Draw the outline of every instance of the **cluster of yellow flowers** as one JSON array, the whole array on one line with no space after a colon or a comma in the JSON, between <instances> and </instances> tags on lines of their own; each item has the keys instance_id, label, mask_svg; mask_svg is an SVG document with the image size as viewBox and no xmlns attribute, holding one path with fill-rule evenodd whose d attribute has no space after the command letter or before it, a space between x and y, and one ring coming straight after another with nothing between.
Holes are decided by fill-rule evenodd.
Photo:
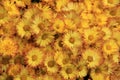
<instances>
[{"instance_id":1,"label":"cluster of yellow flowers","mask_svg":"<svg viewBox=\"0 0 120 80\"><path fill-rule=\"evenodd\" d=\"M34 0L0 0L0 80L119 80L120 78L120 0L37 0L37 2Z\"/></svg>"}]
</instances>

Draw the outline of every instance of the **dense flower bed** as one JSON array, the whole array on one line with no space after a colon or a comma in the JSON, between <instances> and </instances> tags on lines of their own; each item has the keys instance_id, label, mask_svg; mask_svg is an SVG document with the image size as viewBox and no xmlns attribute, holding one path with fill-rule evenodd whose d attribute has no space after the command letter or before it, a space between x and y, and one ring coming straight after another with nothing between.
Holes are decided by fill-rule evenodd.
<instances>
[{"instance_id":1,"label":"dense flower bed","mask_svg":"<svg viewBox=\"0 0 120 80\"><path fill-rule=\"evenodd\" d=\"M0 80L119 80L120 78L120 0L0 0Z\"/></svg>"}]
</instances>

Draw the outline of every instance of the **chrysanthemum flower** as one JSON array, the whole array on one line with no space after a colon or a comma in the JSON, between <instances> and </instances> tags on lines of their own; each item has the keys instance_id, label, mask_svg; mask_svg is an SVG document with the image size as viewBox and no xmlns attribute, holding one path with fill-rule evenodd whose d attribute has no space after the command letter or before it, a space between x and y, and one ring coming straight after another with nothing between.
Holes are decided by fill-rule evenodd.
<instances>
[{"instance_id":1,"label":"chrysanthemum flower","mask_svg":"<svg viewBox=\"0 0 120 80\"><path fill-rule=\"evenodd\" d=\"M54 36L54 33L53 32L49 32L48 30L48 32L46 31L44 32L42 32L36 39L36 43L41 46L45 47L46 46L52 42L54 38L53 34Z\"/></svg>"},{"instance_id":2,"label":"chrysanthemum flower","mask_svg":"<svg viewBox=\"0 0 120 80\"><path fill-rule=\"evenodd\" d=\"M92 68L100 65L103 61L102 58L103 60L102 52L101 54L98 50L94 49L86 49L85 52L82 53L82 55L83 59L89 64L87 66L90 68Z\"/></svg>"},{"instance_id":3,"label":"chrysanthemum flower","mask_svg":"<svg viewBox=\"0 0 120 80\"><path fill-rule=\"evenodd\" d=\"M52 11L50 7L51 6L45 5L41 5L43 4L39 3L35 5L37 6L36 7L41 11L40 16L45 19L50 19L54 16L52 16Z\"/></svg>"},{"instance_id":4,"label":"chrysanthemum flower","mask_svg":"<svg viewBox=\"0 0 120 80\"><path fill-rule=\"evenodd\" d=\"M79 33L75 31L71 32L73 31L71 31L69 32L64 35L64 37L63 41L66 46L70 48L74 48L79 47L82 45L82 41L81 37Z\"/></svg>"},{"instance_id":5,"label":"chrysanthemum flower","mask_svg":"<svg viewBox=\"0 0 120 80\"><path fill-rule=\"evenodd\" d=\"M69 79L72 80L70 79L74 80L76 77L77 72L76 74L76 69L75 65L71 64L69 64L63 67L62 68L60 72L61 76L65 79Z\"/></svg>"},{"instance_id":6,"label":"chrysanthemum flower","mask_svg":"<svg viewBox=\"0 0 120 80\"><path fill-rule=\"evenodd\" d=\"M19 10L18 9L13 2L9 1L10 0L6 0L4 1L3 2L4 8L7 10L9 15L12 16L19 16L20 14Z\"/></svg>"},{"instance_id":7,"label":"chrysanthemum flower","mask_svg":"<svg viewBox=\"0 0 120 80\"><path fill-rule=\"evenodd\" d=\"M64 22L66 20L66 23L65 24L67 24L66 26L71 27L72 28L73 27L73 24L76 29L77 26L74 25L79 25L80 24L80 16L79 13L76 13L75 11L70 11L70 12L64 13ZM67 23L68 21L70 24ZM70 22L72 22L71 24ZM78 27L79 27L79 26ZM69 28L68 28L69 29Z\"/></svg>"},{"instance_id":8,"label":"chrysanthemum flower","mask_svg":"<svg viewBox=\"0 0 120 80\"><path fill-rule=\"evenodd\" d=\"M74 22L70 19L64 19L65 25L66 25L65 28L73 30L77 29L76 28L76 26Z\"/></svg>"},{"instance_id":9,"label":"chrysanthemum flower","mask_svg":"<svg viewBox=\"0 0 120 80\"><path fill-rule=\"evenodd\" d=\"M108 58L106 59L111 59L109 60L117 64L118 62L119 64L120 57L119 52L116 52L112 54L104 57Z\"/></svg>"},{"instance_id":10,"label":"chrysanthemum flower","mask_svg":"<svg viewBox=\"0 0 120 80\"><path fill-rule=\"evenodd\" d=\"M91 0L87 1L89 0L84 0L84 3L87 10L90 11L92 10L92 1Z\"/></svg>"},{"instance_id":11,"label":"chrysanthemum flower","mask_svg":"<svg viewBox=\"0 0 120 80\"><path fill-rule=\"evenodd\" d=\"M41 15L35 15L35 17L33 21L33 24L31 25L32 27L31 26L33 33L38 34L39 33L41 28L43 28L43 24L42 26L43 21L42 17L39 16Z\"/></svg>"},{"instance_id":12,"label":"chrysanthemum flower","mask_svg":"<svg viewBox=\"0 0 120 80\"><path fill-rule=\"evenodd\" d=\"M19 65L10 65L8 70L8 74L14 76L15 76L19 74L21 70L21 66Z\"/></svg>"},{"instance_id":13,"label":"chrysanthemum flower","mask_svg":"<svg viewBox=\"0 0 120 80\"><path fill-rule=\"evenodd\" d=\"M62 38L58 38L54 44L54 49L59 51L60 50L61 51L63 47L63 43Z\"/></svg>"},{"instance_id":14,"label":"chrysanthemum flower","mask_svg":"<svg viewBox=\"0 0 120 80\"><path fill-rule=\"evenodd\" d=\"M94 43L100 38L100 34L99 36L100 32L100 31L96 29L98 28L87 28L89 29L85 29L83 33L85 35L83 35L85 43L85 44L89 44Z\"/></svg>"},{"instance_id":15,"label":"chrysanthemum flower","mask_svg":"<svg viewBox=\"0 0 120 80\"><path fill-rule=\"evenodd\" d=\"M16 5L16 7L23 7L21 8L25 7L25 3L23 1L19 0L12 0L10 1Z\"/></svg>"},{"instance_id":16,"label":"chrysanthemum flower","mask_svg":"<svg viewBox=\"0 0 120 80\"><path fill-rule=\"evenodd\" d=\"M106 14L107 12L110 17L120 17L120 7L118 6L119 7L114 7L107 10L106 9Z\"/></svg>"},{"instance_id":17,"label":"chrysanthemum flower","mask_svg":"<svg viewBox=\"0 0 120 80\"><path fill-rule=\"evenodd\" d=\"M4 24L1 30L3 30L4 36L13 36L16 32L16 26L15 28L16 24L15 24L11 21L12 22L8 22Z\"/></svg>"},{"instance_id":18,"label":"chrysanthemum flower","mask_svg":"<svg viewBox=\"0 0 120 80\"><path fill-rule=\"evenodd\" d=\"M103 40L107 40L111 38L112 36L112 30L111 32L110 28L106 27L104 27L103 26L102 31L104 35Z\"/></svg>"},{"instance_id":19,"label":"chrysanthemum flower","mask_svg":"<svg viewBox=\"0 0 120 80\"><path fill-rule=\"evenodd\" d=\"M103 26L107 24L108 17L107 14L101 13L97 14L95 14L95 19L96 23L100 26Z\"/></svg>"},{"instance_id":20,"label":"chrysanthemum flower","mask_svg":"<svg viewBox=\"0 0 120 80\"><path fill-rule=\"evenodd\" d=\"M21 67L20 75L19 73L18 75L14 77L14 80L33 80L32 76L30 76L28 72L27 67Z\"/></svg>"},{"instance_id":21,"label":"chrysanthemum flower","mask_svg":"<svg viewBox=\"0 0 120 80\"><path fill-rule=\"evenodd\" d=\"M120 2L119 0L102 0L102 2L104 5L104 6L108 7L112 7L117 6Z\"/></svg>"},{"instance_id":22,"label":"chrysanthemum flower","mask_svg":"<svg viewBox=\"0 0 120 80\"><path fill-rule=\"evenodd\" d=\"M101 73L97 73L91 72L91 76L92 80L106 80L107 77L103 74Z\"/></svg>"},{"instance_id":23,"label":"chrysanthemum flower","mask_svg":"<svg viewBox=\"0 0 120 80\"><path fill-rule=\"evenodd\" d=\"M34 48L30 50L26 55L28 65L33 66L31 67L35 67L42 63L44 54L42 53L40 49L36 48Z\"/></svg>"},{"instance_id":24,"label":"chrysanthemum flower","mask_svg":"<svg viewBox=\"0 0 120 80\"><path fill-rule=\"evenodd\" d=\"M110 76L110 79L112 80L116 80L120 79L120 72L119 74L120 70L120 65L117 65L116 68Z\"/></svg>"},{"instance_id":25,"label":"chrysanthemum flower","mask_svg":"<svg viewBox=\"0 0 120 80\"><path fill-rule=\"evenodd\" d=\"M70 1L68 0L56 0L56 11L61 11L62 7L63 7Z\"/></svg>"},{"instance_id":26,"label":"chrysanthemum flower","mask_svg":"<svg viewBox=\"0 0 120 80\"><path fill-rule=\"evenodd\" d=\"M85 60L84 62L83 59L82 59L78 62L77 69L78 74L77 75L82 78L86 76L88 71L87 68ZM82 61L81 62L81 60L82 60Z\"/></svg>"},{"instance_id":27,"label":"chrysanthemum flower","mask_svg":"<svg viewBox=\"0 0 120 80\"><path fill-rule=\"evenodd\" d=\"M62 67L70 63L70 59L69 56L62 51L58 51L57 53L56 51L54 58L56 62L56 63Z\"/></svg>"},{"instance_id":28,"label":"chrysanthemum flower","mask_svg":"<svg viewBox=\"0 0 120 80\"><path fill-rule=\"evenodd\" d=\"M102 71L102 74L107 75L109 75L113 73L113 72L116 68L117 64L110 60L106 59L102 65L100 66Z\"/></svg>"},{"instance_id":29,"label":"chrysanthemum flower","mask_svg":"<svg viewBox=\"0 0 120 80\"><path fill-rule=\"evenodd\" d=\"M120 36L120 31L116 31L116 29L113 33L113 37L116 41L119 46L120 46L120 39L119 34Z\"/></svg>"},{"instance_id":30,"label":"chrysanthemum flower","mask_svg":"<svg viewBox=\"0 0 120 80\"><path fill-rule=\"evenodd\" d=\"M105 42L104 42L102 50L104 50L102 51L108 55L115 53L113 52L118 52L119 50L118 44L114 41L116 40L111 39L109 40Z\"/></svg>"},{"instance_id":31,"label":"chrysanthemum flower","mask_svg":"<svg viewBox=\"0 0 120 80\"><path fill-rule=\"evenodd\" d=\"M56 73L58 70L58 65L56 63L56 61L55 61L53 56L48 54L47 53L46 58L44 63L47 68L47 71L52 73Z\"/></svg>"},{"instance_id":32,"label":"chrysanthemum flower","mask_svg":"<svg viewBox=\"0 0 120 80\"><path fill-rule=\"evenodd\" d=\"M64 29L65 24L64 24L63 20L59 19L55 19L53 26L52 26L54 30L60 33L62 33Z\"/></svg>"},{"instance_id":33,"label":"chrysanthemum flower","mask_svg":"<svg viewBox=\"0 0 120 80\"><path fill-rule=\"evenodd\" d=\"M31 0L20 0L25 3L23 4L30 5L31 4Z\"/></svg>"},{"instance_id":34,"label":"chrysanthemum flower","mask_svg":"<svg viewBox=\"0 0 120 80\"><path fill-rule=\"evenodd\" d=\"M1 52L4 56L7 55L15 56L16 52L17 54L17 49L18 47L15 41L16 40L13 40L10 38L7 37L1 40L0 41L0 54Z\"/></svg>"},{"instance_id":35,"label":"chrysanthemum flower","mask_svg":"<svg viewBox=\"0 0 120 80\"><path fill-rule=\"evenodd\" d=\"M23 37L30 38L31 34L32 34L31 31L31 26L30 28L31 24L30 26L30 21L27 20L27 19L24 19L20 20L20 21L17 25L16 27L18 35L23 38Z\"/></svg>"},{"instance_id":36,"label":"chrysanthemum flower","mask_svg":"<svg viewBox=\"0 0 120 80\"><path fill-rule=\"evenodd\" d=\"M0 25L5 23L6 21L7 23L10 18L8 15L7 11L4 7L0 5Z\"/></svg>"},{"instance_id":37,"label":"chrysanthemum flower","mask_svg":"<svg viewBox=\"0 0 120 80\"><path fill-rule=\"evenodd\" d=\"M69 2L66 6L61 9L64 11L70 11L75 10L73 11L80 12L81 10L83 9L79 9L80 7L78 3ZM79 10L80 10L80 11L79 11Z\"/></svg>"},{"instance_id":38,"label":"chrysanthemum flower","mask_svg":"<svg viewBox=\"0 0 120 80\"><path fill-rule=\"evenodd\" d=\"M23 16L26 20L32 20L30 19L34 18L35 15L38 14L39 10L38 8L34 7L31 8L26 10Z\"/></svg>"}]
</instances>

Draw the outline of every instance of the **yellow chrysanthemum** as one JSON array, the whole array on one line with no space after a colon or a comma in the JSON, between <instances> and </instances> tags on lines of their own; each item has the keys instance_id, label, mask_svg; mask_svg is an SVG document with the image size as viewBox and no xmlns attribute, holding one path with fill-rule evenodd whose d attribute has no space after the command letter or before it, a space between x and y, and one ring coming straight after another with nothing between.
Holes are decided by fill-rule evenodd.
<instances>
[{"instance_id":1,"label":"yellow chrysanthemum","mask_svg":"<svg viewBox=\"0 0 120 80\"><path fill-rule=\"evenodd\" d=\"M74 23L71 19L64 19L65 25L67 26L64 26L68 29L72 29L70 30L74 29L72 30L76 29L76 25Z\"/></svg>"},{"instance_id":2,"label":"yellow chrysanthemum","mask_svg":"<svg viewBox=\"0 0 120 80\"><path fill-rule=\"evenodd\" d=\"M106 58L111 60L111 61L115 63L119 63L119 61L120 57L119 52L115 52L115 53L108 56L105 56Z\"/></svg>"},{"instance_id":3,"label":"yellow chrysanthemum","mask_svg":"<svg viewBox=\"0 0 120 80\"><path fill-rule=\"evenodd\" d=\"M67 55L63 52L62 51L58 51L57 53L56 51L54 58L57 64L58 64L62 67L70 63L70 59L68 55Z\"/></svg>"},{"instance_id":4,"label":"yellow chrysanthemum","mask_svg":"<svg viewBox=\"0 0 120 80\"><path fill-rule=\"evenodd\" d=\"M77 13L75 11L70 11L69 13L66 13L64 14L64 20L67 20L70 23L70 25L66 23L66 24L70 26L71 25L73 27L72 25L79 25L80 24L80 16L79 13ZM72 22L72 23L70 23L70 22ZM74 26L77 27L77 26ZM69 19L71 19L69 20ZM71 25L71 24L73 24ZM71 21L72 20L72 21ZM79 27L79 26L78 27Z\"/></svg>"},{"instance_id":5,"label":"yellow chrysanthemum","mask_svg":"<svg viewBox=\"0 0 120 80\"><path fill-rule=\"evenodd\" d=\"M40 49L36 48L34 48L30 50L26 55L28 65L33 66L31 67L35 67L42 63L44 54L42 53Z\"/></svg>"},{"instance_id":6,"label":"yellow chrysanthemum","mask_svg":"<svg viewBox=\"0 0 120 80\"><path fill-rule=\"evenodd\" d=\"M107 40L111 38L112 36L112 30L111 32L110 28L106 27L103 27L102 30L104 35L103 40Z\"/></svg>"},{"instance_id":7,"label":"yellow chrysanthemum","mask_svg":"<svg viewBox=\"0 0 120 80\"><path fill-rule=\"evenodd\" d=\"M89 64L87 66L90 68L92 68L100 65L102 61L102 56L100 52L98 50L94 49L86 49L85 52L84 51L82 55L83 59Z\"/></svg>"},{"instance_id":8,"label":"yellow chrysanthemum","mask_svg":"<svg viewBox=\"0 0 120 80\"><path fill-rule=\"evenodd\" d=\"M10 65L8 70L8 74L14 76L18 75L20 73L21 67L20 65Z\"/></svg>"},{"instance_id":9,"label":"yellow chrysanthemum","mask_svg":"<svg viewBox=\"0 0 120 80\"><path fill-rule=\"evenodd\" d=\"M27 67L21 67L21 69L20 74L14 77L14 80L33 80L36 79L32 77L34 76L29 75L29 73L27 69Z\"/></svg>"},{"instance_id":10,"label":"yellow chrysanthemum","mask_svg":"<svg viewBox=\"0 0 120 80\"><path fill-rule=\"evenodd\" d=\"M55 61L53 56L51 55L47 55L44 63L47 68L47 71L52 73L56 73L58 70L58 65L56 63L56 61Z\"/></svg>"},{"instance_id":11,"label":"yellow chrysanthemum","mask_svg":"<svg viewBox=\"0 0 120 80\"><path fill-rule=\"evenodd\" d=\"M42 12L40 13L41 17L42 17L46 19L50 19L54 16L52 16L52 12L50 6L46 5L43 5L40 3L35 5L37 6L35 7L40 8L38 9Z\"/></svg>"},{"instance_id":12,"label":"yellow chrysanthemum","mask_svg":"<svg viewBox=\"0 0 120 80\"><path fill-rule=\"evenodd\" d=\"M72 64L69 64L63 67L62 68L60 72L61 76L65 79L69 79L72 80L70 79L74 80L76 77L76 73L77 75L76 71L76 67Z\"/></svg>"},{"instance_id":13,"label":"yellow chrysanthemum","mask_svg":"<svg viewBox=\"0 0 120 80\"><path fill-rule=\"evenodd\" d=\"M113 33L113 37L117 42L117 43L120 47L120 36L119 38L120 34L120 31L114 31Z\"/></svg>"},{"instance_id":14,"label":"yellow chrysanthemum","mask_svg":"<svg viewBox=\"0 0 120 80\"><path fill-rule=\"evenodd\" d=\"M101 73L97 73L97 74L93 72L91 72L91 76L92 80L106 80L105 77L105 75Z\"/></svg>"},{"instance_id":15,"label":"yellow chrysanthemum","mask_svg":"<svg viewBox=\"0 0 120 80\"><path fill-rule=\"evenodd\" d=\"M87 19L81 19L80 22L80 26L83 28L89 28L89 20Z\"/></svg>"},{"instance_id":16,"label":"yellow chrysanthemum","mask_svg":"<svg viewBox=\"0 0 120 80\"><path fill-rule=\"evenodd\" d=\"M79 47L82 45L82 41L81 37L79 33L75 31L73 32L71 31L67 33L64 35L64 37L63 41L66 46L70 48L74 48Z\"/></svg>"},{"instance_id":17,"label":"yellow chrysanthemum","mask_svg":"<svg viewBox=\"0 0 120 80\"><path fill-rule=\"evenodd\" d=\"M17 54L17 49L18 47L15 41L10 38L7 37L2 40L0 40L0 54L1 52L4 56L7 55L15 56L16 52Z\"/></svg>"},{"instance_id":18,"label":"yellow chrysanthemum","mask_svg":"<svg viewBox=\"0 0 120 80\"><path fill-rule=\"evenodd\" d=\"M53 41L54 35L53 37L54 33L52 32L44 32L40 34L41 35L37 37L36 42L37 44L44 47L51 43Z\"/></svg>"},{"instance_id":19,"label":"yellow chrysanthemum","mask_svg":"<svg viewBox=\"0 0 120 80\"><path fill-rule=\"evenodd\" d=\"M0 5L0 27L2 23L3 25L6 21L7 23L10 18L8 15L7 11L4 7Z\"/></svg>"},{"instance_id":20,"label":"yellow chrysanthemum","mask_svg":"<svg viewBox=\"0 0 120 80\"><path fill-rule=\"evenodd\" d=\"M83 33L84 34L83 37L84 35L84 40L86 44L96 43L95 42L100 38L100 34L99 36L100 31L95 28L87 28L89 29L85 29Z\"/></svg>"},{"instance_id":21,"label":"yellow chrysanthemum","mask_svg":"<svg viewBox=\"0 0 120 80\"><path fill-rule=\"evenodd\" d=\"M104 7L103 6L102 1L97 0L93 2L93 4L92 9L93 7L93 12L97 13L101 13L102 12Z\"/></svg>"},{"instance_id":22,"label":"yellow chrysanthemum","mask_svg":"<svg viewBox=\"0 0 120 80\"><path fill-rule=\"evenodd\" d=\"M27 5L30 5L31 4L31 0L20 0L23 2Z\"/></svg>"},{"instance_id":23,"label":"yellow chrysanthemum","mask_svg":"<svg viewBox=\"0 0 120 80\"><path fill-rule=\"evenodd\" d=\"M77 75L82 78L86 76L88 71L87 68L85 60L84 62L83 59L81 59L77 65L77 69L78 73Z\"/></svg>"},{"instance_id":24,"label":"yellow chrysanthemum","mask_svg":"<svg viewBox=\"0 0 120 80\"><path fill-rule=\"evenodd\" d=\"M120 2L119 0L102 0L103 4L107 7L113 7L119 4Z\"/></svg>"},{"instance_id":25,"label":"yellow chrysanthemum","mask_svg":"<svg viewBox=\"0 0 120 80\"><path fill-rule=\"evenodd\" d=\"M112 17L120 17L120 7L114 7L109 9L105 12L108 13L109 16Z\"/></svg>"},{"instance_id":26,"label":"yellow chrysanthemum","mask_svg":"<svg viewBox=\"0 0 120 80\"><path fill-rule=\"evenodd\" d=\"M32 7L34 8L27 9L24 14L23 17L28 20L33 19L35 15L39 13L39 9L35 8L37 7Z\"/></svg>"},{"instance_id":27,"label":"yellow chrysanthemum","mask_svg":"<svg viewBox=\"0 0 120 80\"><path fill-rule=\"evenodd\" d=\"M87 10L90 11L92 10L92 0L87 1L89 0L84 0L84 4L85 4Z\"/></svg>"},{"instance_id":28,"label":"yellow chrysanthemum","mask_svg":"<svg viewBox=\"0 0 120 80\"><path fill-rule=\"evenodd\" d=\"M90 20L94 19L94 15L91 13L87 11L83 11L81 14L82 19Z\"/></svg>"},{"instance_id":29,"label":"yellow chrysanthemum","mask_svg":"<svg viewBox=\"0 0 120 80\"><path fill-rule=\"evenodd\" d=\"M61 11L61 8L65 6L69 1L70 0L56 0L56 11Z\"/></svg>"},{"instance_id":30,"label":"yellow chrysanthemum","mask_svg":"<svg viewBox=\"0 0 120 80\"><path fill-rule=\"evenodd\" d=\"M106 75L110 75L112 72L113 74L113 72L116 68L117 64L113 62L110 60L106 59L102 65L100 67L102 71L102 74Z\"/></svg>"},{"instance_id":31,"label":"yellow chrysanthemum","mask_svg":"<svg viewBox=\"0 0 120 80\"><path fill-rule=\"evenodd\" d=\"M12 16L19 16L20 14L19 10L18 9L13 2L9 1L10 0L6 0L4 1L3 2L4 8L7 10L9 15Z\"/></svg>"},{"instance_id":32,"label":"yellow chrysanthemum","mask_svg":"<svg viewBox=\"0 0 120 80\"><path fill-rule=\"evenodd\" d=\"M113 52L118 52L119 51L119 47L115 40L111 39L109 40L105 42L104 42L102 50L104 50L102 51L108 55L115 53Z\"/></svg>"},{"instance_id":33,"label":"yellow chrysanthemum","mask_svg":"<svg viewBox=\"0 0 120 80\"><path fill-rule=\"evenodd\" d=\"M11 3L13 3L17 6L15 7L25 7L25 3L23 1L19 0L11 0Z\"/></svg>"},{"instance_id":34,"label":"yellow chrysanthemum","mask_svg":"<svg viewBox=\"0 0 120 80\"><path fill-rule=\"evenodd\" d=\"M11 21L12 22L8 22L4 24L1 30L3 30L4 34L4 36L13 36L16 32L16 26L15 28L16 25Z\"/></svg>"},{"instance_id":35,"label":"yellow chrysanthemum","mask_svg":"<svg viewBox=\"0 0 120 80\"><path fill-rule=\"evenodd\" d=\"M25 37L29 38L31 35L31 27L30 26L32 25L28 24L31 22L25 19L22 19L17 25L16 27L18 35L23 38L24 37Z\"/></svg>"},{"instance_id":36,"label":"yellow chrysanthemum","mask_svg":"<svg viewBox=\"0 0 120 80\"><path fill-rule=\"evenodd\" d=\"M42 21L43 23L43 19L38 15L36 15L33 21L32 27L31 27L33 32L36 34L38 34L39 33L41 28L43 28Z\"/></svg>"},{"instance_id":37,"label":"yellow chrysanthemum","mask_svg":"<svg viewBox=\"0 0 120 80\"><path fill-rule=\"evenodd\" d=\"M53 29L58 32L61 33L63 32L65 24L64 24L63 20L57 19L56 18L53 25Z\"/></svg>"},{"instance_id":38,"label":"yellow chrysanthemum","mask_svg":"<svg viewBox=\"0 0 120 80\"><path fill-rule=\"evenodd\" d=\"M106 14L102 13L98 14L96 14L95 17L96 22L99 26L103 26L106 25L108 17Z\"/></svg>"},{"instance_id":39,"label":"yellow chrysanthemum","mask_svg":"<svg viewBox=\"0 0 120 80\"><path fill-rule=\"evenodd\" d=\"M54 45L54 49L58 51L61 50L62 50L63 46L63 43L62 38L58 38L60 39L57 39Z\"/></svg>"},{"instance_id":40,"label":"yellow chrysanthemum","mask_svg":"<svg viewBox=\"0 0 120 80\"><path fill-rule=\"evenodd\" d=\"M78 3L73 3L73 2L70 2L67 4L68 5L62 8L63 11L72 11L73 10L77 12L80 12L82 9L81 10L79 9L80 7ZM80 10L80 11L79 11Z\"/></svg>"}]
</instances>

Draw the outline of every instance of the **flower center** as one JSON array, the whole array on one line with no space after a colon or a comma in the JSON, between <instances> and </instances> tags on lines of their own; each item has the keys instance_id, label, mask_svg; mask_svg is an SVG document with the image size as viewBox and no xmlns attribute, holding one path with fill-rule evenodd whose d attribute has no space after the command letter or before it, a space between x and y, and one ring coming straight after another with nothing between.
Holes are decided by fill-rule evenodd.
<instances>
[{"instance_id":1,"label":"flower center","mask_svg":"<svg viewBox=\"0 0 120 80\"><path fill-rule=\"evenodd\" d=\"M25 75L23 75L19 78L22 80L27 80L27 76Z\"/></svg>"},{"instance_id":2,"label":"flower center","mask_svg":"<svg viewBox=\"0 0 120 80\"><path fill-rule=\"evenodd\" d=\"M89 40L93 40L94 36L93 38L93 35L89 35L88 38Z\"/></svg>"},{"instance_id":3,"label":"flower center","mask_svg":"<svg viewBox=\"0 0 120 80\"><path fill-rule=\"evenodd\" d=\"M59 47L62 47L63 46L62 41L59 41L58 45L59 43Z\"/></svg>"},{"instance_id":4,"label":"flower center","mask_svg":"<svg viewBox=\"0 0 120 80\"><path fill-rule=\"evenodd\" d=\"M36 61L37 60L37 56L35 55L32 56L32 61Z\"/></svg>"},{"instance_id":5,"label":"flower center","mask_svg":"<svg viewBox=\"0 0 120 80\"><path fill-rule=\"evenodd\" d=\"M101 72L100 68L96 68L95 71L96 73L100 73Z\"/></svg>"},{"instance_id":6,"label":"flower center","mask_svg":"<svg viewBox=\"0 0 120 80\"><path fill-rule=\"evenodd\" d=\"M48 62L48 67L54 67L55 63L55 62L56 61L52 60Z\"/></svg>"},{"instance_id":7,"label":"flower center","mask_svg":"<svg viewBox=\"0 0 120 80\"><path fill-rule=\"evenodd\" d=\"M88 55L87 59L90 63L91 62L93 61L93 57L89 56Z\"/></svg>"},{"instance_id":8,"label":"flower center","mask_svg":"<svg viewBox=\"0 0 120 80\"><path fill-rule=\"evenodd\" d=\"M29 31L30 30L30 26L28 25L24 25L23 29L26 31Z\"/></svg>"},{"instance_id":9,"label":"flower center","mask_svg":"<svg viewBox=\"0 0 120 80\"><path fill-rule=\"evenodd\" d=\"M113 17L114 16L116 15L116 11L115 10L111 10L110 13Z\"/></svg>"},{"instance_id":10,"label":"flower center","mask_svg":"<svg viewBox=\"0 0 120 80\"><path fill-rule=\"evenodd\" d=\"M78 71L82 71L83 67L82 69L82 66L79 66L78 69Z\"/></svg>"},{"instance_id":11,"label":"flower center","mask_svg":"<svg viewBox=\"0 0 120 80\"><path fill-rule=\"evenodd\" d=\"M56 29L60 29L60 26L58 25L56 25Z\"/></svg>"},{"instance_id":12,"label":"flower center","mask_svg":"<svg viewBox=\"0 0 120 80\"><path fill-rule=\"evenodd\" d=\"M72 73L72 69L71 68L67 68L66 71L67 74L71 74Z\"/></svg>"},{"instance_id":13,"label":"flower center","mask_svg":"<svg viewBox=\"0 0 120 80\"><path fill-rule=\"evenodd\" d=\"M46 40L48 38L48 34L43 34L41 38L43 39L41 40Z\"/></svg>"},{"instance_id":14,"label":"flower center","mask_svg":"<svg viewBox=\"0 0 120 80\"><path fill-rule=\"evenodd\" d=\"M72 36L69 40L69 42L73 44L75 41L75 40Z\"/></svg>"},{"instance_id":15,"label":"flower center","mask_svg":"<svg viewBox=\"0 0 120 80\"><path fill-rule=\"evenodd\" d=\"M110 45L106 45L106 48L107 50L111 50L112 49Z\"/></svg>"},{"instance_id":16,"label":"flower center","mask_svg":"<svg viewBox=\"0 0 120 80\"><path fill-rule=\"evenodd\" d=\"M70 59L66 58L62 60L63 65L64 64L67 64L69 60Z\"/></svg>"}]
</instances>

